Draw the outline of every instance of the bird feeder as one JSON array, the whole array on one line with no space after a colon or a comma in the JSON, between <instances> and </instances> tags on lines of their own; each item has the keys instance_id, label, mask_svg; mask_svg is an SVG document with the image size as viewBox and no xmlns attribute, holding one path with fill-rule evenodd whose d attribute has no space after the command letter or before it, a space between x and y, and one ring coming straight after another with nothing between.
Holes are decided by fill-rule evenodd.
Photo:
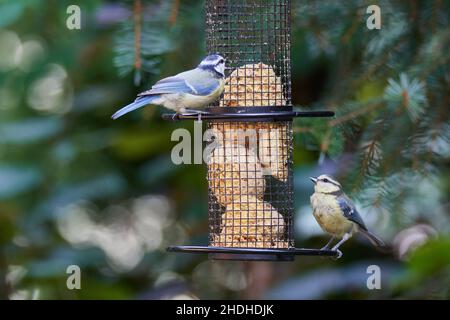
<instances>
[{"instance_id":1,"label":"bird feeder","mask_svg":"<svg viewBox=\"0 0 450 320\"><path fill-rule=\"evenodd\" d=\"M197 253L208 253L212 259L290 261L297 255L312 255L335 256L335 251L297 248L294 243L294 213L293 162L292 158L293 144L292 122L294 117L321 117L332 116L333 112L321 111L294 111L291 100L290 20L291 0L206 0L206 46L208 54L217 53L225 57L227 66L224 92L220 100L208 108L206 113L201 115L211 133L211 142L216 144L207 162L208 171L207 176L209 195L209 246L170 246L167 251ZM171 120L197 120L197 115L187 113L174 115L167 114L162 117Z\"/></svg>"}]
</instances>

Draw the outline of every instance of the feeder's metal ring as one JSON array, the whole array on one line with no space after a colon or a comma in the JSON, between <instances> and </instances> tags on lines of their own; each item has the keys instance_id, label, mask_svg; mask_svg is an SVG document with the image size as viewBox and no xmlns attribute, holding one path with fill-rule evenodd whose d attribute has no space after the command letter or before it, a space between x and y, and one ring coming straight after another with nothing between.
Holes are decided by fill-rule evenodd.
<instances>
[{"instance_id":1,"label":"feeder's metal ring","mask_svg":"<svg viewBox=\"0 0 450 320\"><path fill-rule=\"evenodd\" d=\"M332 117L336 114L332 111L295 111L292 107L274 106L269 107L214 107L205 109L201 114L201 119L211 121L254 121L267 122L291 120L296 117ZM183 120L195 120L199 119L199 114L192 112L181 113L163 114L162 117L165 120L170 120L174 121Z\"/></svg>"},{"instance_id":2,"label":"feeder's metal ring","mask_svg":"<svg viewBox=\"0 0 450 320\"><path fill-rule=\"evenodd\" d=\"M336 251L319 249L296 248L282 249L254 248L241 248L225 247L203 246L169 246L166 250L169 252L194 253L209 254L211 258L221 260L221 259L230 260L256 260L260 261L264 260L273 261L292 261L296 255L307 256L322 256L335 257L339 254Z\"/></svg>"}]
</instances>

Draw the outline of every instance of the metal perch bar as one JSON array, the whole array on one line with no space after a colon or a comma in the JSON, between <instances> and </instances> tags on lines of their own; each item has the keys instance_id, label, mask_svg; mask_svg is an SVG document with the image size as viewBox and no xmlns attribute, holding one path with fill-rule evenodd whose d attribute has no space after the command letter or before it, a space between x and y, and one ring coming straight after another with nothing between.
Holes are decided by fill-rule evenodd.
<instances>
[{"instance_id":1,"label":"metal perch bar","mask_svg":"<svg viewBox=\"0 0 450 320\"><path fill-rule=\"evenodd\" d=\"M273 120L273 121L290 119L298 117L332 117L336 114L332 111L304 111L280 110L280 107L274 107L276 110L269 112L264 112L263 107L253 107L260 110L254 110L254 112L250 112L250 110L245 110L245 112L237 112L236 107L228 108L220 107L222 113L212 112L203 112L201 115L201 119L206 120L241 120L241 121L254 119L263 120ZM191 112L192 113L164 114L161 117L166 120L197 120L198 115ZM248 107L244 109L250 109L252 107ZM230 110L222 110L224 109L232 109Z\"/></svg>"},{"instance_id":2,"label":"metal perch bar","mask_svg":"<svg viewBox=\"0 0 450 320\"><path fill-rule=\"evenodd\" d=\"M289 249L272 249L250 248L211 247L197 246L169 246L167 249L168 252L191 253L200 254L209 254L213 256L213 258L218 259L222 258L228 260L234 260L237 255L237 260L243 260L240 256L245 255L246 259L244 260L263 260L272 261L276 260L287 261L291 261L294 256L314 256L337 257L337 253L336 251L320 249L295 248ZM256 259L251 259L252 257L256 257Z\"/></svg>"}]
</instances>

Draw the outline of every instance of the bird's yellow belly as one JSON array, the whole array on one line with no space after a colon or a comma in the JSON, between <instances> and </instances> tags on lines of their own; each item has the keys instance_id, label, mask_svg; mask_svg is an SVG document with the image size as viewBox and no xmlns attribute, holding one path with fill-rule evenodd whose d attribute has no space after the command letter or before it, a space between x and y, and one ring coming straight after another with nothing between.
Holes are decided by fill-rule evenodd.
<instances>
[{"instance_id":1,"label":"bird's yellow belly","mask_svg":"<svg viewBox=\"0 0 450 320\"><path fill-rule=\"evenodd\" d=\"M344 216L334 196L324 195L320 195L314 194L311 198L311 203L313 210L313 214L318 223L324 231L329 233L338 237L342 237L345 233L349 232L352 228L353 223Z\"/></svg>"}]
</instances>

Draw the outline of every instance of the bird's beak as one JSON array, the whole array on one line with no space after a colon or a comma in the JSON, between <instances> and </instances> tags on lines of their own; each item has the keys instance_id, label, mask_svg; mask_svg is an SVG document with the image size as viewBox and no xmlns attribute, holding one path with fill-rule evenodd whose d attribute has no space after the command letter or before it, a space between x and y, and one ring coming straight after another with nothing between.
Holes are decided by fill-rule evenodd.
<instances>
[{"instance_id":1,"label":"bird's beak","mask_svg":"<svg viewBox=\"0 0 450 320\"><path fill-rule=\"evenodd\" d=\"M315 184L317 183L317 178L311 177L310 176L310 180Z\"/></svg>"}]
</instances>

